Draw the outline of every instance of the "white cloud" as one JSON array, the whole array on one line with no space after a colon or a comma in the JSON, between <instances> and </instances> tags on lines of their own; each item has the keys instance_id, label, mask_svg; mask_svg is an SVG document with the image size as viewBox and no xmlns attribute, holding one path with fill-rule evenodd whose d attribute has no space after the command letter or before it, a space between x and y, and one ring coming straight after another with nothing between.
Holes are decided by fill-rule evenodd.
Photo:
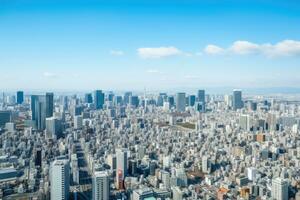
<instances>
[{"instance_id":1,"label":"white cloud","mask_svg":"<svg viewBox=\"0 0 300 200\"><path fill-rule=\"evenodd\" d=\"M228 49L230 50L234 53L243 55L247 54L260 53L258 52L262 49L260 49L260 45L246 41L238 41L234 42L232 46Z\"/></svg>"},{"instance_id":2,"label":"white cloud","mask_svg":"<svg viewBox=\"0 0 300 200\"><path fill-rule=\"evenodd\" d=\"M186 75L185 74L184 79L199 79L202 77L195 75Z\"/></svg>"},{"instance_id":3,"label":"white cloud","mask_svg":"<svg viewBox=\"0 0 300 200\"><path fill-rule=\"evenodd\" d=\"M220 47L215 45L210 44L206 46L204 50L205 53L214 55L215 54L220 54L224 52L224 49Z\"/></svg>"},{"instance_id":4,"label":"white cloud","mask_svg":"<svg viewBox=\"0 0 300 200\"><path fill-rule=\"evenodd\" d=\"M290 40L284 40L279 42L275 44L266 43L262 44L252 43L254 42L244 41L239 40L237 41L236 41L226 49L223 48L215 45L207 45L205 49L204 50L205 53L210 54L218 54L222 53L233 54L242 55L255 54L259 54L264 55L268 57L289 56L296 56L300 55L300 41Z\"/></svg>"},{"instance_id":5,"label":"white cloud","mask_svg":"<svg viewBox=\"0 0 300 200\"><path fill-rule=\"evenodd\" d=\"M154 69L150 69L145 72L149 73L160 73L158 70Z\"/></svg>"},{"instance_id":6,"label":"white cloud","mask_svg":"<svg viewBox=\"0 0 300 200\"><path fill-rule=\"evenodd\" d=\"M43 75L44 77L49 78L54 78L58 77L56 74L48 72L44 72Z\"/></svg>"},{"instance_id":7,"label":"white cloud","mask_svg":"<svg viewBox=\"0 0 300 200\"><path fill-rule=\"evenodd\" d=\"M124 55L124 52L120 50L111 50L110 53L111 55L116 56L120 56Z\"/></svg>"},{"instance_id":8,"label":"white cloud","mask_svg":"<svg viewBox=\"0 0 300 200\"><path fill-rule=\"evenodd\" d=\"M176 48L172 46L168 47L164 47L150 48L141 48L137 49L137 52L140 57L146 59L156 58L160 58L174 56L182 54L183 52Z\"/></svg>"},{"instance_id":9,"label":"white cloud","mask_svg":"<svg viewBox=\"0 0 300 200\"><path fill-rule=\"evenodd\" d=\"M290 40L284 40L280 42L279 42L274 45L270 44L265 44L261 46L262 52L266 55L271 57L278 56L296 56L300 55L300 41Z\"/></svg>"}]
</instances>

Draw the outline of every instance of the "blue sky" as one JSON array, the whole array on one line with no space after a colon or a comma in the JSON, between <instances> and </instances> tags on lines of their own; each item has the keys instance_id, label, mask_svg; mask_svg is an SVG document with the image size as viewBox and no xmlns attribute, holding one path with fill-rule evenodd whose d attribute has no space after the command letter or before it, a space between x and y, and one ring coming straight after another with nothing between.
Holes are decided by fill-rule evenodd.
<instances>
[{"instance_id":1,"label":"blue sky","mask_svg":"<svg viewBox=\"0 0 300 200\"><path fill-rule=\"evenodd\" d=\"M184 88L229 87L300 87L300 4L295 1L221 1L178 1L174 0L130 1L113 0L109 1L65 1L0 0L0 60L1 80L0 89L5 90L21 89L88 90L99 88L106 90L114 89L123 90L131 89L140 90L146 87L150 90Z\"/></svg>"}]
</instances>

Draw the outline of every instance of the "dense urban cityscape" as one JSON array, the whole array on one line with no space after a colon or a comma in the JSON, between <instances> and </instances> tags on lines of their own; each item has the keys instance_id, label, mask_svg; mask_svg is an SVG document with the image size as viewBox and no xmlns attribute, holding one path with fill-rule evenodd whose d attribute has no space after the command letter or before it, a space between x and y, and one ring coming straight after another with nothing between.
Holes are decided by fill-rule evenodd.
<instances>
[{"instance_id":1,"label":"dense urban cityscape","mask_svg":"<svg viewBox=\"0 0 300 200\"><path fill-rule=\"evenodd\" d=\"M37 95L21 91L14 93L4 93L0 99L0 194L2 199L82 199L105 200L112 199L145 200L160 199L164 200L201 199L215 200L230 199L268 199L277 200L300 199L300 167L300 139L299 135L300 115L299 101L288 99L283 96L242 95L242 90L234 90L232 94L222 95L206 94L204 90L199 90L192 94L181 92L174 94L160 93L156 94L127 92L119 94L108 91L96 90L87 94L59 95L49 92Z\"/></svg>"}]
</instances>

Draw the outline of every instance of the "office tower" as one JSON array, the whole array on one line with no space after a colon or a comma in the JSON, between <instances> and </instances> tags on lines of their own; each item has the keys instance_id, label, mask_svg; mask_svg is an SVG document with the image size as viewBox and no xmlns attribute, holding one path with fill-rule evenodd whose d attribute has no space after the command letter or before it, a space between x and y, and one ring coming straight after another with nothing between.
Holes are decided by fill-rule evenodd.
<instances>
[{"instance_id":1,"label":"office tower","mask_svg":"<svg viewBox=\"0 0 300 200\"><path fill-rule=\"evenodd\" d=\"M185 105L186 107L185 100L185 93L177 93L176 98L176 108L178 112L184 112L185 110Z\"/></svg>"},{"instance_id":2,"label":"office tower","mask_svg":"<svg viewBox=\"0 0 300 200\"><path fill-rule=\"evenodd\" d=\"M67 160L55 160L51 165L50 184L51 182L51 200L65 200L69 199L70 178L70 170L69 161Z\"/></svg>"},{"instance_id":3,"label":"office tower","mask_svg":"<svg viewBox=\"0 0 300 200\"><path fill-rule=\"evenodd\" d=\"M233 93L233 110L241 109L243 107L242 96L242 91L240 90L234 90Z\"/></svg>"},{"instance_id":4,"label":"office tower","mask_svg":"<svg viewBox=\"0 0 300 200\"><path fill-rule=\"evenodd\" d=\"M126 92L124 95L124 103L125 105L129 104L130 98L132 96L132 92Z\"/></svg>"},{"instance_id":5,"label":"office tower","mask_svg":"<svg viewBox=\"0 0 300 200\"><path fill-rule=\"evenodd\" d=\"M85 103L93 103L92 93L91 95L91 93L87 93L86 95L85 93Z\"/></svg>"},{"instance_id":6,"label":"office tower","mask_svg":"<svg viewBox=\"0 0 300 200\"><path fill-rule=\"evenodd\" d=\"M93 200L109 200L109 175L107 171L95 171L93 175L92 180Z\"/></svg>"},{"instance_id":7,"label":"office tower","mask_svg":"<svg viewBox=\"0 0 300 200\"><path fill-rule=\"evenodd\" d=\"M186 187L187 185L187 176L185 172L184 168L180 168L176 169L176 170L177 186Z\"/></svg>"},{"instance_id":8,"label":"office tower","mask_svg":"<svg viewBox=\"0 0 300 200\"><path fill-rule=\"evenodd\" d=\"M248 168L247 169L247 176L250 181L254 181L256 177L257 173L258 170L254 167L250 167Z\"/></svg>"},{"instance_id":9,"label":"office tower","mask_svg":"<svg viewBox=\"0 0 300 200\"><path fill-rule=\"evenodd\" d=\"M114 104L117 105L122 105L122 96L115 96L114 99Z\"/></svg>"},{"instance_id":10,"label":"office tower","mask_svg":"<svg viewBox=\"0 0 300 200\"><path fill-rule=\"evenodd\" d=\"M36 128L39 130L44 130L46 126L45 124L46 122L46 100L45 96L37 96L37 98L35 100L35 104L34 108L35 112L34 117L35 115Z\"/></svg>"},{"instance_id":11,"label":"office tower","mask_svg":"<svg viewBox=\"0 0 300 200\"><path fill-rule=\"evenodd\" d=\"M53 115L54 106L53 102L53 98L54 94L52 93L46 93L46 117L49 118L47 117L52 117Z\"/></svg>"},{"instance_id":12,"label":"office tower","mask_svg":"<svg viewBox=\"0 0 300 200\"><path fill-rule=\"evenodd\" d=\"M241 115L240 118L240 127L245 131L250 131L251 127L250 116L248 115Z\"/></svg>"},{"instance_id":13,"label":"office tower","mask_svg":"<svg viewBox=\"0 0 300 200\"><path fill-rule=\"evenodd\" d=\"M103 109L104 101L104 92L103 94L102 90L96 90L94 93L94 101L95 109Z\"/></svg>"},{"instance_id":14,"label":"office tower","mask_svg":"<svg viewBox=\"0 0 300 200\"><path fill-rule=\"evenodd\" d=\"M205 112L205 106L203 102L195 102L195 110L200 112L203 113Z\"/></svg>"},{"instance_id":15,"label":"office tower","mask_svg":"<svg viewBox=\"0 0 300 200\"><path fill-rule=\"evenodd\" d=\"M118 189L122 189L124 188L123 183L124 180L127 175L127 151L123 149L117 149L116 152L117 163L117 167L116 169L117 171L116 176L117 187Z\"/></svg>"},{"instance_id":16,"label":"office tower","mask_svg":"<svg viewBox=\"0 0 300 200\"><path fill-rule=\"evenodd\" d=\"M35 166L40 166L41 168L42 164L42 150L43 149L39 148L37 150L36 148L35 157Z\"/></svg>"},{"instance_id":17,"label":"office tower","mask_svg":"<svg viewBox=\"0 0 300 200\"><path fill-rule=\"evenodd\" d=\"M211 171L211 164L208 157L207 156L203 156L202 159L202 172L206 173L210 173Z\"/></svg>"},{"instance_id":18,"label":"office tower","mask_svg":"<svg viewBox=\"0 0 300 200\"><path fill-rule=\"evenodd\" d=\"M46 133L48 138L58 139L62 137L62 129L61 120L58 120L60 119L53 117L49 117L51 118L46 118Z\"/></svg>"},{"instance_id":19,"label":"office tower","mask_svg":"<svg viewBox=\"0 0 300 200\"><path fill-rule=\"evenodd\" d=\"M79 172L78 161L77 154L72 154L71 157L71 170L73 183L79 184Z\"/></svg>"},{"instance_id":20,"label":"office tower","mask_svg":"<svg viewBox=\"0 0 300 200\"><path fill-rule=\"evenodd\" d=\"M169 96L167 99L168 103L169 101L170 107L173 107L175 103L174 98L173 96Z\"/></svg>"},{"instance_id":21,"label":"office tower","mask_svg":"<svg viewBox=\"0 0 300 200\"><path fill-rule=\"evenodd\" d=\"M31 95L31 110L32 118L30 119L35 120L36 120L36 109L35 108L36 102L38 98L38 96L36 95Z\"/></svg>"},{"instance_id":22,"label":"office tower","mask_svg":"<svg viewBox=\"0 0 300 200\"><path fill-rule=\"evenodd\" d=\"M189 107L190 106L194 106L195 105L196 97L195 95L189 95L188 102Z\"/></svg>"},{"instance_id":23,"label":"office tower","mask_svg":"<svg viewBox=\"0 0 300 200\"><path fill-rule=\"evenodd\" d=\"M46 118L49 118L53 116L53 93L46 93L46 95L45 96L41 95L32 95L31 98L31 102L32 120L36 121L35 122L35 124L38 130L44 130L45 128Z\"/></svg>"},{"instance_id":24,"label":"office tower","mask_svg":"<svg viewBox=\"0 0 300 200\"><path fill-rule=\"evenodd\" d=\"M131 96L130 99L130 105L135 108L137 108L139 105L139 100L138 96Z\"/></svg>"},{"instance_id":25,"label":"office tower","mask_svg":"<svg viewBox=\"0 0 300 200\"><path fill-rule=\"evenodd\" d=\"M170 181L170 173L164 170L161 171L161 176L162 182L164 185L166 189L170 189L171 188Z\"/></svg>"},{"instance_id":26,"label":"office tower","mask_svg":"<svg viewBox=\"0 0 300 200\"><path fill-rule=\"evenodd\" d=\"M232 108L233 102L232 103L233 99L233 96L231 95L224 95L224 101L226 105L227 106Z\"/></svg>"},{"instance_id":27,"label":"office tower","mask_svg":"<svg viewBox=\"0 0 300 200\"><path fill-rule=\"evenodd\" d=\"M276 200L288 200L288 183L284 180L280 178L276 178L272 180L272 189L271 194L273 199Z\"/></svg>"},{"instance_id":28,"label":"office tower","mask_svg":"<svg viewBox=\"0 0 300 200\"><path fill-rule=\"evenodd\" d=\"M17 91L17 104L22 104L24 100L24 92L22 91Z\"/></svg>"},{"instance_id":29,"label":"office tower","mask_svg":"<svg viewBox=\"0 0 300 200\"><path fill-rule=\"evenodd\" d=\"M6 123L11 122L12 115L11 111L0 111L0 127L4 127Z\"/></svg>"},{"instance_id":30,"label":"office tower","mask_svg":"<svg viewBox=\"0 0 300 200\"><path fill-rule=\"evenodd\" d=\"M81 115L78 115L74 117L74 128L77 129L81 129L83 125L83 119Z\"/></svg>"},{"instance_id":31,"label":"office tower","mask_svg":"<svg viewBox=\"0 0 300 200\"><path fill-rule=\"evenodd\" d=\"M203 102L205 105L205 90L198 90L197 99L198 102Z\"/></svg>"},{"instance_id":32,"label":"office tower","mask_svg":"<svg viewBox=\"0 0 300 200\"><path fill-rule=\"evenodd\" d=\"M112 102L114 98L114 96L113 92L109 92L108 97L108 101Z\"/></svg>"}]
</instances>

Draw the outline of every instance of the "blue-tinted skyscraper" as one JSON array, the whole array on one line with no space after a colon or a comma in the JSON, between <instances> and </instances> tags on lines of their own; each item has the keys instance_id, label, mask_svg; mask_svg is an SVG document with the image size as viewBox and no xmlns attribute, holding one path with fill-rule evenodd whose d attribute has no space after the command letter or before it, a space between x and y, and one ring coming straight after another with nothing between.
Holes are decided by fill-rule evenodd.
<instances>
[{"instance_id":1,"label":"blue-tinted skyscraper","mask_svg":"<svg viewBox=\"0 0 300 200\"><path fill-rule=\"evenodd\" d=\"M132 107L137 108L139 104L139 100L138 96L131 96L130 100L130 104Z\"/></svg>"},{"instance_id":2,"label":"blue-tinted skyscraper","mask_svg":"<svg viewBox=\"0 0 300 200\"><path fill-rule=\"evenodd\" d=\"M124 103L125 105L129 104L130 98L132 96L132 92L126 92L124 95Z\"/></svg>"},{"instance_id":3,"label":"blue-tinted skyscraper","mask_svg":"<svg viewBox=\"0 0 300 200\"><path fill-rule=\"evenodd\" d=\"M17 104L22 104L24 100L24 92L22 91L17 91Z\"/></svg>"},{"instance_id":4,"label":"blue-tinted skyscraper","mask_svg":"<svg viewBox=\"0 0 300 200\"><path fill-rule=\"evenodd\" d=\"M96 90L94 93L94 101L95 109L103 109L104 101L104 92L103 94L102 90Z\"/></svg>"},{"instance_id":5,"label":"blue-tinted skyscraper","mask_svg":"<svg viewBox=\"0 0 300 200\"><path fill-rule=\"evenodd\" d=\"M188 101L188 105L190 106L194 106L195 105L196 97L195 95L190 95Z\"/></svg>"},{"instance_id":6,"label":"blue-tinted skyscraper","mask_svg":"<svg viewBox=\"0 0 300 200\"><path fill-rule=\"evenodd\" d=\"M198 90L197 101L198 102L202 105L202 111L205 111L206 107L205 109L205 90Z\"/></svg>"},{"instance_id":7,"label":"blue-tinted skyscraper","mask_svg":"<svg viewBox=\"0 0 300 200\"><path fill-rule=\"evenodd\" d=\"M54 97L54 94L52 93L46 93L46 117L49 118L47 117L52 117L53 115L54 105L53 101Z\"/></svg>"},{"instance_id":8,"label":"blue-tinted skyscraper","mask_svg":"<svg viewBox=\"0 0 300 200\"><path fill-rule=\"evenodd\" d=\"M185 93L177 93L176 98L176 108L178 112L183 112L185 111L186 101Z\"/></svg>"},{"instance_id":9,"label":"blue-tinted skyscraper","mask_svg":"<svg viewBox=\"0 0 300 200\"><path fill-rule=\"evenodd\" d=\"M243 106L242 95L242 91L240 90L234 90L233 93L233 108L234 110L241 109Z\"/></svg>"},{"instance_id":10,"label":"blue-tinted skyscraper","mask_svg":"<svg viewBox=\"0 0 300 200\"><path fill-rule=\"evenodd\" d=\"M92 94L91 93L87 93L86 95L85 93L85 103L92 103L93 101Z\"/></svg>"},{"instance_id":11,"label":"blue-tinted skyscraper","mask_svg":"<svg viewBox=\"0 0 300 200\"><path fill-rule=\"evenodd\" d=\"M53 93L46 93L46 95L32 95L31 98L31 104L32 120L35 121L36 128L39 130L44 130L46 126L46 118L52 117L53 115L54 104L53 103Z\"/></svg>"}]
</instances>

